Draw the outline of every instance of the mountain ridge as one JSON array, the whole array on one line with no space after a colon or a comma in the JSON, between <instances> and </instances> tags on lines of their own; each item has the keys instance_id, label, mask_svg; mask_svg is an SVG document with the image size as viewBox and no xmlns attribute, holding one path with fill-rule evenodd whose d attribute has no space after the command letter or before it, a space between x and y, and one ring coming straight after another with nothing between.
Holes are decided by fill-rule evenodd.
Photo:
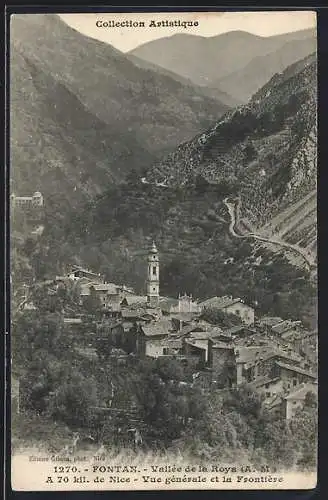
<instances>
[{"instance_id":1,"label":"mountain ridge","mask_svg":"<svg viewBox=\"0 0 328 500\"><path fill-rule=\"evenodd\" d=\"M129 54L146 60L189 79L197 84L212 87L217 86L220 79L227 77L247 66L256 56L264 56L279 49L286 43L293 40L315 39L316 30L312 28L303 30L266 37L262 37L243 31L237 30L228 32L210 37L198 37L194 35L187 39L185 34L180 34L146 43L129 52ZM301 52L299 59L303 57ZM238 95L232 96L238 99Z\"/></svg>"},{"instance_id":2,"label":"mountain ridge","mask_svg":"<svg viewBox=\"0 0 328 500\"><path fill-rule=\"evenodd\" d=\"M46 193L50 190L46 179L56 180L56 170L60 178L65 170L64 178L69 182L67 193L76 188L75 197L81 189L91 194L103 188L106 182L118 182L133 169L140 171L150 164L163 151L168 151L214 120L229 108L222 104L169 77L137 67L115 48L105 43L86 37L64 23L57 15L47 14L20 15L16 14L11 18L10 32L11 40L11 135L12 139L11 150L12 178L16 188L32 193L35 186ZM88 180L86 184L79 181L79 169ZM85 120L90 126L83 133L80 126ZM65 106L61 106L56 91L65 100ZM101 131L99 139L93 134L93 127ZM95 164L94 178L91 174L92 166L90 162ZM60 163L59 168L51 166Z\"/></svg>"},{"instance_id":3,"label":"mountain ridge","mask_svg":"<svg viewBox=\"0 0 328 500\"><path fill-rule=\"evenodd\" d=\"M242 215L247 223L259 228L265 224L280 211L299 200L316 187L316 58L315 54L289 67L280 75L276 75L254 95L248 105L241 106L227 113L214 127L195 137L193 141L187 142L179 146L177 150L155 164L150 170L146 178L170 185L191 184L200 175L208 182L218 184L223 181L227 181L239 187L244 198Z\"/></svg>"},{"instance_id":4,"label":"mountain ridge","mask_svg":"<svg viewBox=\"0 0 328 500\"><path fill-rule=\"evenodd\" d=\"M244 67L238 71L223 78L217 81L217 85L222 91L230 90L231 93L242 102L247 102L257 90L261 88L266 82L268 82L275 73L279 73L298 60L302 60L305 57L316 51L316 41L314 37L302 40L293 40L286 43L279 49L266 55L261 55L254 58ZM241 87L239 81L243 81L243 85Z\"/></svg>"}]
</instances>

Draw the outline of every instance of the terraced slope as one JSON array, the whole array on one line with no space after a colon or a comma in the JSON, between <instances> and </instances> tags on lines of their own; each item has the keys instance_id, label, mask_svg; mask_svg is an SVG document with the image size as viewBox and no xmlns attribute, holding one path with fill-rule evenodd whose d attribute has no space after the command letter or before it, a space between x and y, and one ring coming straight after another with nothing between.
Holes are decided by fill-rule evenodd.
<instances>
[{"instance_id":1,"label":"terraced slope","mask_svg":"<svg viewBox=\"0 0 328 500\"><path fill-rule=\"evenodd\" d=\"M239 193L242 200L240 218L242 223L258 234L263 231L263 235L274 235L285 241L315 250L316 219L315 206L317 176L316 159L316 140L317 134L316 111L316 56L312 55L288 67L281 75L276 75L258 92L254 96L248 104L229 112L212 128L194 138L194 140L183 144L175 151L152 167L145 178L173 186L192 184L200 176L210 183L228 185L235 193Z\"/></svg>"}]
</instances>

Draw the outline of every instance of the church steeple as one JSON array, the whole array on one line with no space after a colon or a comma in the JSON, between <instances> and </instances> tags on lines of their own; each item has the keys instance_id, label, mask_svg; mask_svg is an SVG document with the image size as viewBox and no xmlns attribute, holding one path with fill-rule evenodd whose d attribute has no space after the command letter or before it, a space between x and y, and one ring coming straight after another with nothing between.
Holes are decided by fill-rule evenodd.
<instances>
[{"instance_id":1,"label":"church steeple","mask_svg":"<svg viewBox=\"0 0 328 500\"><path fill-rule=\"evenodd\" d=\"M158 251L155 242L153 241L152 245L148 253L148 261L147 284L147 301L151 307L156 307L159 302L159 260Z\"/></svg>"}]
</instances>

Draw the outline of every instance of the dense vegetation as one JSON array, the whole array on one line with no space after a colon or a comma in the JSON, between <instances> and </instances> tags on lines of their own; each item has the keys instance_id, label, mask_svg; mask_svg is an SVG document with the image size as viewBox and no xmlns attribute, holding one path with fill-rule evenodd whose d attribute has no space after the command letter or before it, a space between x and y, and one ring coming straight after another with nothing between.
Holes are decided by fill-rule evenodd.
<instances>
[{"instance_id":1,"label":"dense vegetation","mask_svg":"<svg viewBox=\"0 0 328 500\"><path fill-rule=\"evenodd\" d=\"M254 95L247 105L238 107L224 115L215 125L190 141L180 145L176 150L154 164L147 174L147 179L165 179L171 185L180 185L200 175L215 183L231 179L236 181L243 200L242 215L247 217L256 227L260 227L283 208L299 200L316 186L316 57L312 55L286 69L283 73L276 75Z\"/></svg>"},{"instance_id":2,"label":"dense vegetation","mask_svg":"<svg viewBox=\"0 0 328 500\"><path fill-rule=\"evenodd\" d=\"M200 299L223 295L231 295L241 297L251 304L257 304L257 312L304 320L309 325L315 326L316 316L316 291L307 271L294 268L282 255L272 254L255 243L230 237L228 230L228 215L222 201L228 191L233 192L234 185L213 185L200 181L193 185L176 188L161 188L132 181L108 189L105 194L74 212L64 205L59 193L48 198L45 210L45 229L41 239L14 243L13 248L17 253L13 263L13 272L17 282L26 280L23 275L31 273L27 263L31 265L38 280L64 273L69 264L80 262L105 275L108 281L127 284L135 287L137 292L143 293L145 287L147 245L155 238L160 252L161 266L161 294L175 297L185 291Z\"/></svg>"},{"instance_id":3,"label":"dense vegetation","mask_svg":"<svg viewBox=\"0 0 328 500\"><path fill-rule=\"evenodd\" d=\"M58 453L70 440L74 430L85 436L91 436L96 445L104 444L110 449L122 446L131 446L128 433L129 427L137 425L142 432L144 449L158 451L179 449L183 455L197 459L233 462L242 457L256 464L266 463L276 467L286 467L291 466L314 467L316 458L315 442L316 402L311 396L307 398L305 407L291 424L273 417L263 409L260 397L245 387L227 391L215 391L205 394L193 383L191 368L184 367L175 359L140 360L131 355L119 358L113 356L98 363L83 354L81 332L70 331L65 327L61 311L64 292L59 290L50 303L43 297L47 295L45 287L42 294L39 289L32 297L39 308L38 312L26 312L15 317L13 325L12 351L14 374L20 378L21 388L21 414L13 416L13 446L40 444ZM65 303L69 302L71 307L78 307L73 288L65 291L66 296ZM107 406L109 398L115 413L99 412L99 408ZM115 389L112 394L112 383Z\"/></svg>"}]
</instances>

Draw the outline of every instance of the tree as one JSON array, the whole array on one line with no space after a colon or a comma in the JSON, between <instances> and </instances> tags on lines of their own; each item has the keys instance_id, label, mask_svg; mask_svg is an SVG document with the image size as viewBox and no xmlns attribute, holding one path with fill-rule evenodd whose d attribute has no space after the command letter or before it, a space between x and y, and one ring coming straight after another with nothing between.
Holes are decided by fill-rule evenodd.
<instances>
[{"instance_id":1,"label":"tree","mask_svg":"<svg viewBox=\"0 0 328 500\"><path fill-rule=\"evenodd\" d=\"M310 399L311 406L313 403L312 397L307 397L307 403L304 407L299 409L295 414L289 425L290 430L296 447L298 452L298 465L308 469L312 469L316 467L317 457L318 429L318 417L316 408L308 405Z\"/></svg>"},{"instance_id":2,"label":"tree","mask_svg":"<svg viewBox=\"0 0 328 500\"><path fill-rule=\"evenodd\" d=\"M89 424L92 419L94 411L92 407L97 406L98 402L97 397L95 380L89 378L85 378L80 372L74 370L70 375L56 390L51 403L51 411L53 418L61 420L73 427L86 426Z\"/></svg>"},{"instance_id":3,"label":"tree","mask_svg":"<svg viewBox=\"0 0 328 500\"><path fill-rule=\"evenodd\" d=\"M248 163L252 161L257 157L257 153L252 143L245 145L244 153L245 157L245 162Z\"/></svg>"},{"instance_id":4,"label":"tree","mask_svg":"<svg viewBox=\"0 0 328 500\"><path fill-rule=\"evenodd\" d=\"M241 324L241 321L239 317L233 314L230 314L220 310L216 310L215 308L211 308L209 307L204 310L202 314L202 319L214 325L217 325L228 328Z\"/></svg>"}]
</instances>

